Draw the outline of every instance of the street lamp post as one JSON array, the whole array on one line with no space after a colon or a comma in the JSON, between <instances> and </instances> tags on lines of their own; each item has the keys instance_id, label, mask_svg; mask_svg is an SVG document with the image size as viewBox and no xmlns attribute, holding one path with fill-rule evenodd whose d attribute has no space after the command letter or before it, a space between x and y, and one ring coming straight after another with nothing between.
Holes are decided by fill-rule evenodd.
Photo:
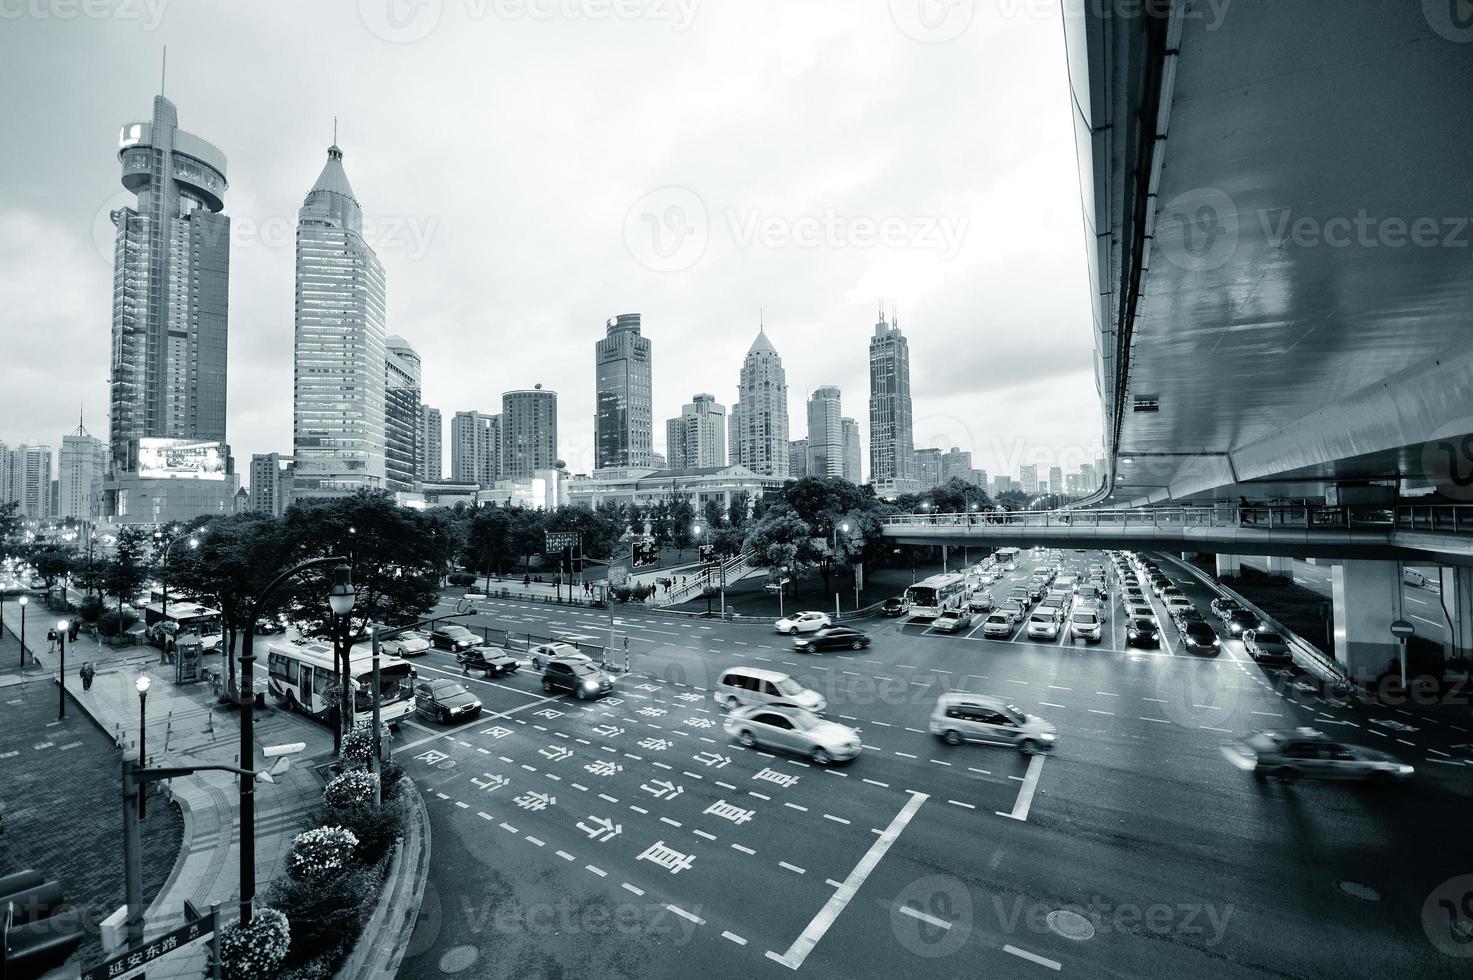
<instances>
[{"instance_id":1,"label":"street lamp post","mask_svg":"<svg viewBox=\"0 0 1473 980\"><path fill-rule=\"evenodd\" d=\"M26 658L26 612L29 601L28 596L22 595L18 599L21 609L21 632L19 637L20 643L20 666L24 669Z\"/></svg>"},{"instance_id":2,"label":"street lamp post","mask_svg":"<svg viewBox=\"0 0 1473 980\"><path fill-rule=\"evenodd\" d=\"M67 636L70 625L66 620L59 620L57 625L59 648L59 709L58 720L65 720L65 709L66 687L65 683L66 665L65 661Z\"/></svg>"},{"instance_id":3,"label":"street lamp post","mask_svg":"<svg viewBox=\"0 0 1473 980\"><path fill-rule=\"evenodd\" d=\"M351 613L356 599L351 580L351 568L345 564L334 568L334 579L329 594L329 604L338 625L339 644L341 651L342 675L339 679L340 690L339 701L339 732L335 737L335 742L340 746L342 736L353 727L352 722L356 699L352 675L349 636L351 629Z\"/></svg>"},{"instance_id":4,"label":"street lamp post","mask_svg":"<svg viewBox=\"0 0 1473 980\"><path fill-rule=\"evenodd\" d=\"M837 554L837 535L841 530L847 535L850 529L850 525L846 522L831 529L831 545L830 562L831 566L837 565L833 560ZM835 592L835 604L836 616L841 614L839 594L837 587L837 568L834 569L836 591ZM856 585L856 610L858 605Z\"/></svg>"},{"instance_id":5,"label":"street lamp post","mask_svg":"<svg viewBox=\"0 0 1473 980\"><path fill-rule=\"evenodd\" d=\"M146 749L146 698L151 682L149 677L145 672L136 679L135 686L139 694L140 716L139 747L138 753L140 765L146 765L147 760ZM146 790L140 786L138 796L138 819L143 820L146 815Z\"/></svg>"}]
</instances>

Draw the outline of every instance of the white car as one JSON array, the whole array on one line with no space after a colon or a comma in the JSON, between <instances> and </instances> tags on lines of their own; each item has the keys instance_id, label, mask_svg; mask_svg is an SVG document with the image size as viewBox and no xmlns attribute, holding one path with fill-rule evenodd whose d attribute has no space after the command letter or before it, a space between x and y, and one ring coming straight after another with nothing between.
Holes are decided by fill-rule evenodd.
<instances>
[{"instance_id":1,"label":"white car","mask_svg":"<svg viewBox=\"0 0 1473 980\"><path fill-rule=\"evenodd\" d=\"M411 631L394 638L380 642L381 653L402 657L409 657L423 655L430 649L430 641L427 635L419 632Z\"/></svg>"},{"instance_id":2,"label":"white car","mask_svg":"<svg viewBox=\"0 0 1473 980\"><path fill-rule=\"evenodd\" d=\"M531 664L536 671L544 671L551 660L576 661L592 662L590 658L580 652L577 647L566 643L553 642L536 646L529 651Z\"/></svg>"},{"instance_id":3,"label":"white car","mask_svg":"<svg viewBox=\"0 0 1473 980\"><path fill-rule=\"evenodd\" d=\"M829 616L823 612L809 611L797 613L777 621L775 627L777 632L792 635L803 633L810 633L832 625Z\"/></svg>"}]
</instances>

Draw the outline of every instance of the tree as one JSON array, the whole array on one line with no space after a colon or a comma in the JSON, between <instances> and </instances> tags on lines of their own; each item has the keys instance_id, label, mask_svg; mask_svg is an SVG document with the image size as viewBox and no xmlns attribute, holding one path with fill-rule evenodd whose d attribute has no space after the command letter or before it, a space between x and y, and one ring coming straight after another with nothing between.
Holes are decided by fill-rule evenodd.
<instances>
[{"instance_id":1,"label":"tree","mask_svg":"<svg viewBox=\"0 0 1473 980\"><path fill-rule=\"evenodd\" d=\"M32 549L29 559L36 572L45 582L48 605L51 598L51 593L58 579L63 579L80 565L73 551L55 544L45 544Z\"/></svg>"},{"instance_id":2,"label":"tree","mask_svg":"<svg viewBox=\"0 0 1473 980\"><path fill-rule=\"evenodd\" d=\"M706 501L702 508L702 521L703 533L712 532L727 526L727 516L723 511L721 504L718 500L711 498Z\"/></svg>"},{"instance_id":3,"label":"tree","mask_svg":"<svg viewBox=\"0 0 1473 980\"><path fill-rule=\"evenodd\" d=\"M512 542L513 524L511 511L505 508L490 506L477 509L466 533L466 550L467 564L470 568L484 572L489 579L490 573L504 574L506 568L515 561L518 555Z\"/></svg>"},{"instance_id":4,"label":"tree","mask_svg":"<svg viewBox=\"0 0 1473 980\"><path fill-rule=\"evenodd\" d=\"M11 501L0 505L0 545L3 545L20 532L22 520L19 514L19 501Z\"/></svg>"},{"instance_id":5,"label":"tree","mask_svg":"<svg viewBox=\"0 0 1473 980\"><path fill-rule=\"evenodd\" d=\"M147 580L149 573L149 558L153 543L151 533L136 526L129 526L122 529L117 535L113 555L106 563L103 578L106 591L117 598L119 612L125 602L134 598Z\"/></svg>"},{"instance_id":6,"label":"tree","mask_svg":"<svg viewBox=\"0 0 1473 980\"><path fill-rule=\"evenodd\" d=\"M543 552L545 547L546 516L544 512L520 507L510 509L511 519L509 538L514 553L524 558L524 570L530 571L532 556Z\"/></svg>"},{"instance_id":7,"label":"tree","mask_svg":"<svg viewBox=\"0 0 1473 980\"><path fill-rule=\"evenodd\" d=\"M693 536L693 528L696 522L696 514L688 498L682 495L671 499L668 505L668 519L671 525L671 537L674 545L681 553L692 546Z\"/></svg>"},{"instance_id":8,"label":"tree","mask_svg":"<svg viewBox=\"0 0 1473 980\"><path fill-rule=\"evenodd\" d=\"M812 567L818 557L815 551L811 526L789 508L776 508L751 528L744 542L744 550L752 553L754 565L768 569L770 578L780 582L786 567L795 579L807 568Z\"/></svg>"}]
</instances>

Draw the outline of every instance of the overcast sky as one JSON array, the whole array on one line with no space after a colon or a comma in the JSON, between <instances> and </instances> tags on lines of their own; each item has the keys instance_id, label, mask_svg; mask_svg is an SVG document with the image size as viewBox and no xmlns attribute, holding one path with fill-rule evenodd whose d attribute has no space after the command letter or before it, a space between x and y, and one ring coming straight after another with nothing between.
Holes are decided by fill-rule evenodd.
<instances>
[{"instance_id":1,"label":"overcast sky","mask_svg":"<svg viewBox=\"0 0 1473 980\"><path fill-rule=\"evenodd\" d=\"M742 357L756 333L760 310L787 369L792 439L806 435L805 397L820 384L837 384L867 443L867 346L880 300L895 308L911 346L916 447L961 445L992 475L1031 461L1076 469L1100 444L1077 177L1057 3L1016 0L376 0L231 4L171 0L30 0L0 7L0 70L10 148L0 172L0 441L59 443L84 405L89 429L105 438L113 233L107 211L131 200L118 183L117 136L121 124L150 118L162 47L169 46L166 95L177 104L181 127L216 144L229 158L226 212L232 219L228 437L242 475L253 452L292 451L293 232L298 208L322 166L336 114L345 165L388 277L389 331L406 337L424 357L424 400L449 418L457 410L500 411L500 392L540 383L559 392L559 451L575 472L592 469L593 346L611 315L638 311L653 345L655 444L663 449L665 424L696 391L733 402Z\"/></svg>"}]
</instances>

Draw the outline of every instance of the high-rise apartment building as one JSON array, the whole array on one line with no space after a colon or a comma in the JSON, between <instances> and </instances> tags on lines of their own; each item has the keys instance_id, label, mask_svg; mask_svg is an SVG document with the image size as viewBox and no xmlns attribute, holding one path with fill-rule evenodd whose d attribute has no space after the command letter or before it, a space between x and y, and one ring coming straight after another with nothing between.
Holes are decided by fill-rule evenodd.
<instances>
[{"instance_id":1,"label":"high-rise apartment building","mask_svg":"<svg viewBox=\"0 0 1473 980\"><path fill-rule=\"evenodd\" d=\"M595 344L596 393L595 412L595 468L642 467L651 465L653 452L652 351L650 339L641 336L641 314L621 314L606 322L606 336Z\"/></svg>"},{"instance_id":2,"label":"high-rise apartment building","mask_svg":"<svg viewBox=\"0 0 1473 980\"><path fill-rule=\"evenodd\" d=\"M972 467L972 454L968 451L963 451L956 447L951 447L949 451L941 455L941 483L946 483L953 479L960 479L967 482L974 482L974 475Z\"/></svg>"},{"instance_id":3,"label":"high-rise apartment building","mask_svg":"<svg viewBox=\"0 0 1473 980\"><path fill-rule=\"evenodd\" d=\"M501 477L502 437L501 416L488 415L473 411L456 412L451 423L451 481L458 483L474 483L489 490Z\"/></svg>"},{"instance_id":4,"label":"high-rise apartment building","mask_svg":"<svg viewBox=\"0 0 1473 980\"><path fill-rule=\"evenodd\" d=\"M860 430L857 420L844 417L841 421L843 436L843 479L858 486L862 481L862 452Z\"/></svg>"},{"instance_id":5,"label":"high-rise apartment building","mask_svg":"<svg viewBox=\"0 0 1473 980\"><path fill-rule=\"evenodd\" d=\"M9 450L0 442L0 503L19 502L18 516L30 519L45 519L52 516L52 475L53 455L50 447L24 444Z\"/></svg>"},{"instance_id":6,"label":"high-rise apartment building","mask_svg":"<svg viewBox=\"0 0 1473 980\"><path fill-rule=\"evenodd\" d=\"M558 460L557 410L557 394L537 384L531 389L510 391L503 394L503 409L501 417L501 436L502 450L501 479L523 481L532 479L536 471L554 469Z\"/></svg>"},{"instance_id":7,"label":"high-rise apartment building","mask_svg":"<svg viewBox=\"0 0 1473 980\"><path fill-rule=\"evenodd\" d=\"M844 436L840 389L834 386L823 386L813 392L807 403L808 447L808 475L842 478L844 473Z\"/></svg>"},{"instance_id":8,"label":"high-rise apartment building","mask_svg":"<svg viewBox=\"0 0 1473 980\"><path fill-rule=\"evenodd\" d=\"M972 483L985 491L990 487L989 476L986 470L982 469L974 469L968 479Z\"/></svg>"},{"instance_id":9,"label":"high-rise apartment building","mask_svg":"<svg viewBox=\"0 0 1473 980\"><path fill-rule=\"evenodd\" d=\"M385 421L385 488L402 493L412 493L419 479L421 425L420 419L421 381L421 359L413 347L402 337L393 334L385 339Z\"/></svg>"},{"instance_id":10,"label":"high-rise apartment building","mask_svg":"<svg viewBox=\"0 0 1473 980\"><path fill-rule=\"evenodd\" d=\"M726 465L726 409L710 394L701 393L693 396L692 402L684 404L680 417L666 420L667 464L670 469L689 469L701 467L717 467Z\"/></svg>"},{"instance_id":11,"label":"high-rise apartment building","mask_svg":"<svg viewBox=\"0 0 1473 980\"><path fill-rule=\"evenodd\" d=\"M290 505L294 466L294 462L290 456L277 453L264 454L253 454L250 467L249 507L254 512L281 517Z\"/></svg>"},{"instance_id":12,"label":"high-rise apartment building","mask_svg":"<svg viewBox=\"0 0 1473 980\"><path fill-rule=\"evenodd\" d=\"M805 478L811 475L822 475L811 473L809 469L810 453L810 444L808 439L789 440L788 460L789 458L787 478L796 480Z\"/></svg>"},{"instance_id":13,"label":"high-rise apartment building","mask_svg":"<svg viewBox=\"0 0 1473 980\"><path fill-rule=\"evenodd\" d=\"M418 477L421 482L438 482L443 479L443 456L442 452L443 424L440 410L421 404L420 413L420 423Z\"/></svg>"},{"instance_id":14,"label":"high-rise apartment building","mask_svg":"<svg viewBox=\"0 0 1473 980\"><path fill-rule=\"evenodd\" d=\"M75 432L63 437L59 461L58 491L54 517L93 520L102 515L102 489L107 463L106 448L100 440L92 436L80 422Z\"/></svg>"},{"instance_id":15,"label":"high-rise apartment building","mask_svg":"<svg viewBox=\"0 0 1473 980\"><path fill-rule=\"evenodd\" d=\"M758 475L780 477L789 477L789 422L787 400L788 390L781 358L765 334L765 328L759 326L759 333L746 355L740 374L737 403L733 405L729 418L729 462L742 465Z\"/></svg>"},{"instance_id":16,"label":"high-rise apartment building","mask_svg":"<svg viewBox=\"0 0 1473 980\"><path fill-rule=\"evenodd\" d=\"M942 455L939 448L922 448L914 451L914 479L920 490L930 489L941 485L941 465Z\"/></svg>"},{"instance_id":17,"label":"high-rise apartment building","mask_svg":"<svg viewBox=\"0 0 1473 980\"><path fill-rule=\"evenodd\" d=\"M1033 494L1038 493L1038 468L1036 464L1020 464L1019 482L1024 493Z\"/></svg>"},{"instance_id":18,"label":"high-rise apartment building","mask_svg":"<svg viewBox=\"0 0 1473 980\"><path fill-rule=\"evenodd\" d=\"M1016 488L1010 477L1003 475L999 475L993 478L993 497L995 498Z\"/></svg>"},{"instance_id":19,"label":"high-rise apartment building","mask_svg":"<svg viewBox=\"0 0 1473 980\"><path fill-rule=\"evenodd\" d=\"M179 129L175 104L156 95L151 121L129 123L121 129L118 154L123 188L137 196L134 204L111 212L115 231L110 373L109 473L104 486L103 511L125 523L153 522L233 511L236 482L231 474L226 443L226 412L230 220L222 212L227 183L225 154L205 140Z\"/></svg>"},{"instance_id":20,"label":"high-rise apartment building","mask_svg":"<svg viewBox=\"0 0 1473 980\"><path fill-rule=\"evenodd\" d=\"M915 491L913 431L908 342L895 322L887 322L882 310L869 345L870 391L869 417L871 481L882 496Z\"/></svg>"},{"instance_id":21,"label":"high-rise apartment building","mask_svg":"<svg viewBox=\"0 0 1473 980\"><path fill-rule=\"evenodd\" d=\"M1061 467L1053 466L1048 470L1048 491L1053 494L1062 494L1064 490L1063 476Z\"/></svg>"},{"instance_id":22,"label":"high-rise apartment building","mask_svg":"<svg viewBox=\"0 0 1473 980\"><path fill-rule=\"evenodd\" d=\"M1098 486L1098 473L1094 465L1087 463L1083 463L1080 468L1080 492L1085 493L1092 493Z\"/></svg>"},{"instance_id":23,"label":"high-rise apartment building","mask_svg":"<svg viewBox=\"0 0 1473 980\"><path fill-rule=\"evenodd\" d=\"M362 211L344 172L342 151L334 144L328 150L328 159L300 210L296 237L294 406L294 497L322 497L349 494L359 489L387 487L385 394L386 284L382 266L362 233Z\"/></svg>"}]
</instances>

